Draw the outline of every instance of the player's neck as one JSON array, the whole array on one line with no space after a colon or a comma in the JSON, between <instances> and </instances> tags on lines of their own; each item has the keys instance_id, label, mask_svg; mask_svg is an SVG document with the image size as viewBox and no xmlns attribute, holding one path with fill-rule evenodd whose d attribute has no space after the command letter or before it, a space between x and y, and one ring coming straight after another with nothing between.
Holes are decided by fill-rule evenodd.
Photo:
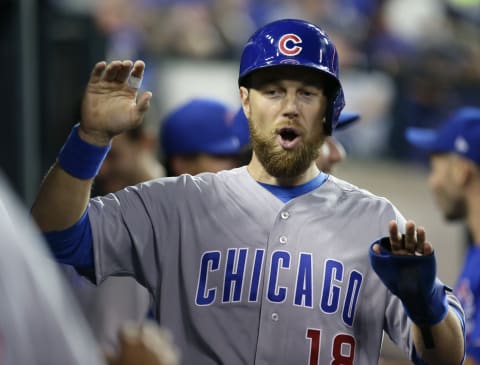
<instances>
[{"instance_id":1,"label":"player's neck","mask_svg":"<svg viewBox=\"0 0 480 365\"><path fill-rule=\"evenodd\" d=\"M253 153L251 161L248 165L247 169L249 173L256 181L272 185L287 186L294 186L303 184L315 178L319 173L319 171L314 160L308 169L304 173L292 178L281 178L275 177L271 175L267 172L254 153Z\"/></svg>"}]
</instances>

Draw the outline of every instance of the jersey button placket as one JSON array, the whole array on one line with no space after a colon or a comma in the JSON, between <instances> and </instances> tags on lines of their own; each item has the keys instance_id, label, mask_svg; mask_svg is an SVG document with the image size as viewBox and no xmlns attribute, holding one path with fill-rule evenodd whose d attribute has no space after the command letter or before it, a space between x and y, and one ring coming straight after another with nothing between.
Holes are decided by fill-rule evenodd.
<instances>
[{"instance_id":1,"label":"jersey button placket","mask_svg":"<svg viewBox=\"0 0 480 365\"><path fill-rule=\"evenodd\" d=\"M285 220L289 219L290 215L291 214L287 211L282 211L280 215L281 219L284 220ZM286 245L288 240L286 236L284 235L283 235L279 237L279 241L281 245Z\"/></svg>"}]
</instances>

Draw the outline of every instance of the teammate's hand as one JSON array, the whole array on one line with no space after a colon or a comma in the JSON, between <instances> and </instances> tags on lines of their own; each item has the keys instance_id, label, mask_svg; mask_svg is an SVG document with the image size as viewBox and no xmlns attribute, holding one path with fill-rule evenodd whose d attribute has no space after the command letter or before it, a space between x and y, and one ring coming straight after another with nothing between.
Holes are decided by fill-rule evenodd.
<instances>
[{"instance_id":1,"label":"teammate's hand","mask_svg":"<svg viewBox=\"0 0 480 365\"><path fill-rule=\"evenodd\" d=\"M422 227L417 227L414 221L408 220L405 227L405 235L402 236L399 232L398 225L394 219L389 224L389 229L390 249L392 254L397 255L428 255L433 253L433 247L426 239L425 229ZM374 253L380 254L381 252L379 243L373 246Z\"/></svg>"},{"instance_id":2,"label":"teammate's hand","mask_svg":"<svg viewBox=\"0 0 480 365\"><path fill-rule=\"evenodd\" d=\"M144 61L136 61L134 65L129 59L125 61L99 62L94 66L83 98L79 134L81 138L90 143L98 145L107 145L113 136L135 127L141 123L145 113L148 109L150 100L152 96L151 92L145 92L137 98L137 91L144 72L145 66Z\"/></svg>"},{"instance_id":3,"label":"teammate's hand","mask_svg":"<svg viewBox=\"0 0 480 365\"><path fill-rule=\"evenodd\" d=\"M119 349L117 354L113 355L106 355L107 361L109 365L179 365L179 355L178 350L174 347L170 333L165 329L159 327L155 322L147 322L142 324L129 323L123 326L119 334Z\"/></svg>"}]
</instances>

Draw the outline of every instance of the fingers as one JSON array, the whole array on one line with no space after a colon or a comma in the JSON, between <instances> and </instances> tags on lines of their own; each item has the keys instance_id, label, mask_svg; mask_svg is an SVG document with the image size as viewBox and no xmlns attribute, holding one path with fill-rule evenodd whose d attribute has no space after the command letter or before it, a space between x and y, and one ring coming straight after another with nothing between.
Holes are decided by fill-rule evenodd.
<instances>
[{"instance_id":1,"label":"fingers","mask_svg":"<svg viewBox=\"0 0 480 365\"><path fill-rule=\"evenodd\" d=\"M396 222L397 221L391 221L389 224L390 242L392 251L397 251L403 249L403 245L402 238L401 234L399 233L398 226Z\"/></svg>"},{"instance_id":2,"label":"fingers","mask_svg":"<svg viewBox=\"0 0 480 365\"><path fill-rule=\"evenodd\" d=\"M407 221L405 228L404 247L409 253L412 252L412 254L415 250L417 241L415 226L415 223L412 221Z\"/></svg>"},{"instance_id":3,"label":"fingers","mask_svg":"<svg viewBox=\"0 0 480 365\"><path fill-rule=\"evenodd\" d=\"M103 61L96 64L91 74L90 83L96 83L100 81L104 81L112 83L125 84L121 86L127 86L134 89L138 89L142 80L145 68L144 62L139 60L134 63L129 60L120 61L116 60L107 64L107 63ZM128 81L131 77L136 81L131 84Z\"/></svg>"},{"instance_id":4,"label":"fingers","mask_svg":"<svg viewBox=\"0 0 480 365\"><path fill-rule=\"evenodd\" d=\"M139 89L141 85L144 73L145 66L143 62L144 61L136 61L136 62L133 67L131 74L129 75L128 82L128 86L134 89Z\"/></svg>"},{"instance_id":5,"label":"fingers","mask_svg":"<svg viewBox=\"0 0 480 365\"><path fill-rule=\"evenodd\" d=\"M111 82L115 81L119 72L122 67L122 62L120 61L112 61L112 62L108 64L103 76L103 79L106 81Z\"/></svg>"},{"instance_id":6,"label":"fingers","mask_svg":"<svg viewBox=\"0 0 480 365\"><path fill-rule=\"evenodd\" d=\"M372 248L375 253L377 254L381 254L381 252L380 245L378 244L374 244Z\"/></svg>"},{"instance_id":7,"label":"fingers","mask_svg":"<svg viewBox=\"0 0 480 365\"><path fill-rule=\"evenodd\" d=\"M95 83L99 81L101 78L101 77L107 66L106 62L102 61L100 62L98 62L94 67L91 73L90 81L91 83Z\"/></svg>"},{"instance_id":8,"label":"fingers","mask_svg":"<svg viewBox=\"0 0 480 365\"><path fill-rule=\"evenodd\" d=\"M96 64L93 70L82 101L82 120L81 125L87 141L97 145L105 145L109 143L112 137L141 124L145 113L149 107L152 96L151 92L143 92L141 96L138 90L145 67L144 61L133 62L129 60L122 61L117 60L109 63L103 62ZM136 83L131 83L132 78L138 79Z\"/></svg>"},{"instance_id":9,"label":"fingers","mask_svg":"<svg viewBox=\"0 0 480 365\"><path fill-rule=\"evenodd\" d=\"M128 78L130 74L130 72L132 68L133 63L131 61L127 60L122 62L120 67L117 73L115 80L121 83L125 82Z\"/></svg>"},{"instance_id":10,"label":"fingers","mask_svg":"<svg viewBox=\"0 0 480 365\"><path fill-rule=\"evenodd\" d=\"M143 61L139 60L137 60L133 66L133 68L131 74L133 76L138 78L142 78L144 73L145 65Z\"/></svg>"},{"instance_id":11,"label":"fingers","mask_svg":"<svg viewBox=\"0 0 480 365\"><path fill-rule=\"evenodd\" d=\"M145 92L138 98L136 107L137 111L138 112L140 117L147 111L150 105L150 101L152 97L152 93L147 91L148 92Z\"/></svg>"},{"instance_id":12,"label":"fingers","mask_svg":"<svg viewBox=\"0 0 480 365\"><path fill-rule=\"evenodd\" d=\"M113 61L108 65L105 71L104 78L107 81L112 82L125 83L129 77L132 66L132 61L127 60L125 61Z\"/></svg>"},{"instance_id":13,"label":"fingers","mask_svg":"<svg viewBox=\"0 0 480 365\"><path fill-rule=\"evenodd\" d=\"M405 229L405 234L402 236L399 231L397 222L392 220L389 224L389 230L391 249L393 254L408 255L427 255L433 253L433 247L430 243L426 241L426 233L424 227L417 227L414 221L410 220L406 222Z\"/></svg>"},{"instance_id":14,"label":"fingers","mask_svg":"<svg viewBox=\"0 0 480 365\"><path fill-rule=\"evenodd\" d=\"M415 254L418 255L428 255L432 254L434 250L432 244L426 240L426 233L424 228L422 227L418 227L417 230L417 243L415 249Z\"/></svg>"},{"instance_id":15,"label":"fingers","mask_svg":"<svg viewBox=\"0 0 480 365\"><path fill-rule=\"evenodd\" d=\"M179 353L173 342L173 338L168 330L159 327L156 323L150 322L145 322L144 324L130 323L125 324L119 332L119 339L121 364L128 365L140 364L147 365L179 365Z\"/></svg>"}]
</instances>

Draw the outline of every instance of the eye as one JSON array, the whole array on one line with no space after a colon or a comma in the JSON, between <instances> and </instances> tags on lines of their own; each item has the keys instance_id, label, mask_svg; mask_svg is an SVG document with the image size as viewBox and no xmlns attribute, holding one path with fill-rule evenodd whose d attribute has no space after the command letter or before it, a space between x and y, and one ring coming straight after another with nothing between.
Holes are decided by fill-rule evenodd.
<instances>
[{"instance_id":1,"label":"eye","mask_svg":"<svg viewBox=\"0 0 480 365\"><path fill-rule=\"evenodd\" d=\"M280 95L281 94L281 90L279 88L275 87L267 87L261 91L266 96L271 97L275 97Z\"/></svg>"},{"instance_id":2,"label":"eye","mask_svg":"<svg viewBox=\"0 0 480 365\"><path fill-rule=\"evenodd\" d=\"M300 95L307 97L314 97L318 95L319 93L316 89L312 88L306 88L301 90L300 91Z\"/></svg>"}]
</instances>

